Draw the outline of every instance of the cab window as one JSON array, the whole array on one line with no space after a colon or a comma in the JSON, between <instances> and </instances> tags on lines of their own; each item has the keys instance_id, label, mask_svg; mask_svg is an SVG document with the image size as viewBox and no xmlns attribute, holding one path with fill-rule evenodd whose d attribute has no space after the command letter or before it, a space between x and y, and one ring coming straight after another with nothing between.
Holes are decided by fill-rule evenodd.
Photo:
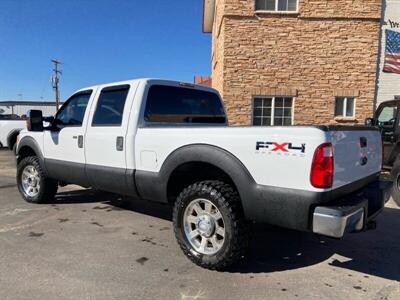
<instances>
[{"instance_id":1,"label":"cab window","mask_svg":"<svg viewBox=\"0 0 400 300\"><path fill-rule=\"evenodd\" d=\"M223 107L220 99L216 93L197 89L159 85L154 85L149 88L144 116L144 120L149 123L168 123L185 124L196 123L219 124L226 124L226 119Z\"/></svg>"},{"instance_id":2,"label":"cab window","mask_svg":"<svg viewBox=\"0 0 400 300\"><path fill-rule=\"evenodd\" d=\"M80 92L74 95L66 101L59 111L56 116L56 124L63 127L70 126L82 126L83 121L85 113L92 91L83 91L85 92Z\"/></svg>"},{"instance_id":3,"label":"cab window","mask_svg":"<svg viewBox=\"0 0 400 300\"><path fill-rule=\"evenodd\" d=\"M377 121L378 119L378 124L381 126L389 127L390 126L394 126L395 121L397 116L397 105L393 104L393 105L383 107L378 114Z\"/></svg>"},{"instance_id":4,"label":"cab window","mask_svg":"<svg viewBox=\"0 0 400 300\"><path fill-rule=\"evenodd\" d=\"M124 108L126 100L129 90L129 85L122 85L124 86L109 87L102 90L100 95L98 101L95 113L92 122L92 126L120 126L122 123Z\"/></svg>"}]
</instances>

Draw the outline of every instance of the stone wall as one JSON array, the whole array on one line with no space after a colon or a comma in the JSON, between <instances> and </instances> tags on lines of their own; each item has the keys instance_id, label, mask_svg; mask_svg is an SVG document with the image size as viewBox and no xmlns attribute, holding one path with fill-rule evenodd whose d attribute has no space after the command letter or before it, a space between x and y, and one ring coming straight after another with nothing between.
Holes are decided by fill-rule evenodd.
<instances>
[{"instance_id":1,"label":"stone wall","mask_svg":"<svg viewBox=\"0 0 400 300\"><path fill-rule=\"evenodd\" d=\"M362 123L364 119L372 114L373 108L379 40L380 20L380 1L364 0L300 0L299 13L294 14L270 13L254 15L254 0L224 0L217 3L217 16L213 31L214 48L213 53L213 86L219 90L224 98L231 124L250 124L252 112L252 96L275 96L282 95L295 97L294 112L294 124L334 123L341 122ZM355 119L334 119L334 96L356 96Z\"/></svg>"}]
</instances>

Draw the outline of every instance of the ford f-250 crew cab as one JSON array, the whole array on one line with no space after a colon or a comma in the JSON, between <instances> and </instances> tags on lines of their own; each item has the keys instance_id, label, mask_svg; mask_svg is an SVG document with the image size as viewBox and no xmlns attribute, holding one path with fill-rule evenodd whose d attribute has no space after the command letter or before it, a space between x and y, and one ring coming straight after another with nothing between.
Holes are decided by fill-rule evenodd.
<instances>
[{"instance_id":1,"label":"ford f-250 crew cab","mask_svg":"<svg viewBox=\"0 0 400 300\"><path fill-rule=\"evenodd\" d=\"M26 130L21 132L17 150L17 179L19 191L26 201L37 203L52 200L60 183L70 183L173 205L173 221L176 238L185 255L198 265L212 269L223 269L242 256L247 245L248 221L262 222L293 229L339 238L346 232L363 230L384 206L386 190L378 181L381 164L382 150L380 132L374 128L361 127L309 126L267 127L229 127L222 102L217 91L201 86L164 80L140 79L85 88L72 95L53 118L45 118L51 125L44 128L41 111L30 111Z\"/></svg>"}]
</instances>

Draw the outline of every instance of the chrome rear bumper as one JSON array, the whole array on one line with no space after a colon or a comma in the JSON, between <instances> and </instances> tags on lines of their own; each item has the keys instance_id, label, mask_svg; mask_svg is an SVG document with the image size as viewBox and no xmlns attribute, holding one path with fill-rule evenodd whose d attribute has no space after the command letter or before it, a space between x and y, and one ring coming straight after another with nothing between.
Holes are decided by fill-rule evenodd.
<instances>
[{"instance_id":1,"label":"chrome rear bumper","mask_svg":"<svg viewBox=\"0 0 400 300\"><path fill-rule=\"evenodd\" d=\"M315 233L335 238L341 238L347 232L358 232L367 229L367 223L377 216L382 210L385 204L389 199L390 195L390 191L392 184L389 182L384 182L376 181L363 188L363 189L355 194L350 195L343 199L336 201L334 205L326 206L318 206L314 209L313 216L312 231Z\"/></svg>"},{"instance_id":2,"label":"chrome rear bumper","mask_svg":"<svg viewBox=\"0 0 400 300\"><path fill-rule=\"evenodd\" d=\"M363 207L357 209L353 212L347 214L343 210L326 207L316 207L313 217L313 232L319 234L336 238L342 238L345 232L352 232L359 231L363 230L364 226L365 210Z\"/></svg>"}]
</instances>

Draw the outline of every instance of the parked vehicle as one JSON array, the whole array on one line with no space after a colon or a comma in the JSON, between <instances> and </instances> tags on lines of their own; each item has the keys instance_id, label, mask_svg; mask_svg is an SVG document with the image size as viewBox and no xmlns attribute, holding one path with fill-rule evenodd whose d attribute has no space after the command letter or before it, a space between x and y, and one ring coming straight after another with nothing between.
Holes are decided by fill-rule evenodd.
<instances>
[{"instance_id":1,"label":"parked vehicle","mask_svg":"<svg viewBox=\"0 0 400 300\"><path fill-rule=\"evenodd\" d=\"M340 238L346 233L365 230L383 207L387 196L387 187L378 181L382 154L380 133L376 128L331 126L249 127L230 127L218 92L208 87L163 80L142 79L85 88L72 95L61 108L54 118L47 118L51 126L44 127L41 111L30 111L27 130L21 132L17 152L17 180L20 193L26 201L36 203L51 201L56 193L59 183L70 183L173 205L173 224L176 238L184 254L196 264L209 269L223 269L242 257L247 246L249 221L264 222L278 226Z\"/></svg>"},{"instance_id":2,"label":"parked vehicle","mask_svg":"<svg viewBox=\"0 0 400 300\"><path fill-rule=\"evenodd\" d=\"M392 196L396 203L400 206L400 131L399 116L400 100L392 100L381 103L377 109L373 118L368 118L366 121L366 125L378 127L381 133L384 152L383 153L383 168L391 171L391 176L394 182L392 192Z\"/></svg>"},{"instance_id":3,"label":"parked vehicle","mask_svg":"<svg viewBox=\"0 0 400 300\"><path fill-rule=\"evenodd\" d=\"M11 151L14 149L16 145L17 137L20 131L26 127L26 121L22 118L18 116L14 115L0 115L0 148L4 147L8 147Z\"/></svg>"}]
</instances>

